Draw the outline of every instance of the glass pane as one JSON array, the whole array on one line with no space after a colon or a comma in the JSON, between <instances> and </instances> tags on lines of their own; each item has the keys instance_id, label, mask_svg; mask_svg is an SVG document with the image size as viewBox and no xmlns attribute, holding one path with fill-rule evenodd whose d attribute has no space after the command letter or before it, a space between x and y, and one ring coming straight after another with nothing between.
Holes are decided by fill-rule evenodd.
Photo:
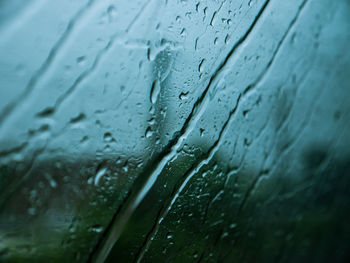
<instances>
[{"instance_id":1,"label":"glass pane","mask_svg":"<svg viewBox=\"0 0 350 263\"><path fill-rule=\"evenodd\" d=\"M275 0L170 1L142 0L132 1L94 0L58 1L36 0L0 0L0 261L5 262L325 262L345 262L350 259L349 194L350 151L349 114L350 53L347 48L350 37L350 1L312 0L279 1Z\"/></svg>"}]
</instances>

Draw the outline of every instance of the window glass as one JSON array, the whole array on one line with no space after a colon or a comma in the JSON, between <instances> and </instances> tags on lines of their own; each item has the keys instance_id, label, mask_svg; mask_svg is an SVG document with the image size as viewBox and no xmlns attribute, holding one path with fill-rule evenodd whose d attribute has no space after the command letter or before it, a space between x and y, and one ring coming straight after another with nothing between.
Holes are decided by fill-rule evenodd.
<instances>
[{"instance_id":1,"label":"window glass","mask_svg":"<svg viewBox=\"0 0 350 263\"><path fill-rule=\"evenodd\" d=\"M349 260L349 219L350 112L350 54L348 50L350 35L350 6L348 0L297 0L293 1L259 0L172 1L148 0L121 1L109 0L64 0L58 1L36 0L6 0L0 2L0 262L173 262L343 262Z\"/></svg>"}]
</instances>

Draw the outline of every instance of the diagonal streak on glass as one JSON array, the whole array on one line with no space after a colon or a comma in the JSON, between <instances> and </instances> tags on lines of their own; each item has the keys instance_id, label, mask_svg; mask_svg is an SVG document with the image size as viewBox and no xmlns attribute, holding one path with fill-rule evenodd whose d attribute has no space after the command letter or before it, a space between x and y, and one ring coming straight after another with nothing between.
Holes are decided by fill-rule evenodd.
<instances>
[{"instance_id":1,"label":"diagonal streak on glass","mask_svg":"<svg viewBox=\"0 0 350 263\"><path fill-rule=\"evenodd\" d=\"M160 161L152 164L153 169L151 171L145 182L141 188L134 196L130 197L130 201L126 205L126 206L119 214L115 216L115 220L111 223L110 228L106 236L92 257L93 261L100 263L106 259L113 246L120 236L125 225L135 209L140 203L156 181L158 176L169 161L176 155L177 151L181 146L184 140L198 121L209 100L207 94L210 89L220 78L225 70L224 68L234 53L240 48L252 31L269 4L270 0L264 1L264 3L258 13L254 18L248 29L245 33L234 45L224 60L219 66L215 72L211 77L209 83L202 94L194 104L191 112L184 123L184 124L179 133L165 148L159 159Z\"/></svg>"}]
</instances>

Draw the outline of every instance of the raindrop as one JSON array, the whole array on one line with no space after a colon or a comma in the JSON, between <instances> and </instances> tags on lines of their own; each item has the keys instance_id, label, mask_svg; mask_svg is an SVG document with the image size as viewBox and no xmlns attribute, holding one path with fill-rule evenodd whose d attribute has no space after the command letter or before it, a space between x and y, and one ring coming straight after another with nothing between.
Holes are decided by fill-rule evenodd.
<instances>
[{"instance_id":1,"label":"raindrop","mask_svg":"<svg viewBox=\"0 0 350 263\"><path fill-rule=\"evenodd\" d=\"M215 17L217 13L218 12L214 12L210 22L210 26L213 26L214 24Z\"/></svg>"},{"instance_id":2,"label":"raindrop","mask_svg":"<svg viewBox=\"0 0 350 263\"><path fill-rule=\"evenodd\" d=\"M28 209L28 214L33 216L34 215L36 214L36 209L32 207Z\"/></svg>"},{"instance_id":3,"label":"raindrop","mask_svg":"<svg viewBox=\"0 0 350 263\"><path fill-rule=\"evenodd\" d=\"M155 125L156 123L156 122L155 118L150 118L152 119L148 120L148 124L151 125Z\"/></svg>"},{"instance_id":4,"label":"raindrop","mask_svg":"<svg viewBox=\"0 0 350 263\"><path fill-rule=\"evenodd\" d=\"M116 15L116 10L114 6L112 5L108 7L107 12L109 19L109 21L113 20L114 17L115 19Z\"/></svg>"},{"instance_id":5,"label":"raindrop","mask_svg":"<svg viewBox=\"0 0 350 263\"><path fill-rule=\"evenodd\" d=\"M79 115L70 119L70 123L76 123L81 121L86 118L86 115L84 113L80 113Z\"/></svg>"},{"instance_id":6,"label":"raindrop","mask_svg":"<svg viewBox=\"0 0 350 263\"><path fill-rule=\"evenodd\" d=\"M225 238L229 236L229 233L228 232L224 232L221 237L221 238Z\"/></svg>"},{"instance_id":7,"label":"raindrop","mask_svg":"<svg viewBox=\"0 0 350 263\"><path fill-rule=\"evenodd\" d=\"M57 182L52 178L50 174L45 174L45 176L49 183L52 188L56 188L57 186Z\"/></svg>"},{"instance_id":8,"label":"raindrop","mask_svg":"<svg viewBox=\"0 0 350 263\"><path fill-rule=\"evenodd\" d=\"M97 225L92 226L87 230L90 232L101 233L103 230L104 229L103 226L97 224Z\"/></svg>"},{"instance_id":9,"label":"raindrop","mask_svg":"<svg viewBox=\"0 0 350 263\"><path fill-rule=\"evenodd\" d=\"M205 61L205 59L202 59L200 63L198 68L199 72L202 72L203 70L203 65Z\"/></svg>"},{"instance_id":10,"label":"raindrop","mask_svg":"<svg viewBox=\"0 0 350 263\"><path fill-rule=\"evenodd\" d=\"M226 45L227 44L228 44L230 38L229 34L227 34L224 41Z\"/></svg>"},{"instance_id":11,"label":"raindrop","mask_svg":"<svg viewBox=\"0 0 350 263\"><path fill-rule=\"evenodd\" d=\"M80 143L82 143L88 140L90 138L87 136L83 136L81 140L80 139Z\"/></svg>"},{"instance_id":12,"label":"raindrop","mask_svg":"<svg viewBox=\"0 0 350 263\"><path fill-rule=\"evenodd\" d=\"M83 66L84 66L86 61L86 57L85 56L81 56L77 58L76 61L78 65Z\"/></svg>"},{"instance_id":13,"label":"raindrop","mask_svg":"<svg viewBox=\"0 0 350 263\"><path fill-rule=\"evenodd\" d=\"M123 85L120 86L120 90L123 94L125 90L125 86Z\"/></svg>"},{"instance_id":14,"label":"raindrop","mask_svg":"<svg viewBox=\"0 0 350 263\"><path fill-rule=\"evenodd\" d=\"M110 132L106 132L104 135L104 141L108 143L114 141L114 138L113 138L111 133Z\"/></svg>"},{"instance_id":15,"label":"raindrop","mask_svg":"<svg viewBox=\"0 0 350 263\"><path fill-rule=\"evenodd\" d=\"M157 100L160 93L160 85L158 81L157 80L153 82L151 89L150 99L152 104L155 104Z\"/></svg>"},{"instance_id":16,"label":"raindrop","mask_svg":"<svg viewBox=\"0 0 350 263\"><path fill-rule=\"evenodd\" d=\"M180 33L181 36L184 37L186 36L186 30L187 29L183 28Z\"/></svg>"},{"instance_id":17,"label":"raindrop","mask_svg":"<svg viewBox=\"0 0 350 263\"><path fill-rule=\"evenodd\" d=\"M122 168L124 172L128 172L129 168L128 163L127 161Z\"/></svg>"},{"instance_id":18,"label":"raindrop","mask_svg":"<svg viewBox=\"0 0 350 263\"><path fill-rule=\"evenodd\" d=\"M53 107L48 107L38 113L37 114L36 116L39 117L49 117L54 114L55 110Z\"/></svg>"},{"instance_id":19,"label":"raindrop","mask_svg":"<svg viewBox=\"0 0 350 263\"><path fill-rule=\"evenodd\" d=\"M207 11L208 7L205 7L203 10L204 18L204 20L207 14Z\"/></svg>"},{"instance_id":20,"label":"raindrop","mask_svg":"<svg viewBox=\"0 0 350 263\"><path fill-rule=\"evenodd\" d=\"M218 43L218 38L217 36L214 40L214 45L217 45Z\"/></svg>"},{"instance_id":21,"label":"raindrop","mask_svg":"<svg viewBox=\"0 0 350 263\"><path fill-rule=\"evenodd\" d=\"M100 182L101 178L107 174L107 168L103 167L99 169L98 169L95 177L94 184L96 186L98 186Z\"/></svg>"},{"instance_id":22,"label":"raindrop","mask_svg":"<svg viewBox=\"0 0 350 263\"><path fill-rule=\"evenodd\" d=\"M146 138L150 138L153 134L153 132L151 128L152 127L148 127L146 131L145 136Z\"/></svg>"},{"instance_id":23,"label":"raindrop","mask_svg":"<svg viewBox=\"0 0 350 263\"><path fill-rule=\"evenodd\" d=\"M189 92L181 92L180 96L179 94L179 99L182 100L183 100L187 99L187 94L188 96Z\"/></svg>"},{"instance_id":24,"label":"raindrop","mask_svg":"<svg viewBox=\"0 0 350 263\"><path fill-rule=\"evenodd\" d=\"M250 110L244 110L243 112L243 116L246 117L247 117L247 113L248 114Z\"/></svg>"}]
</instances>

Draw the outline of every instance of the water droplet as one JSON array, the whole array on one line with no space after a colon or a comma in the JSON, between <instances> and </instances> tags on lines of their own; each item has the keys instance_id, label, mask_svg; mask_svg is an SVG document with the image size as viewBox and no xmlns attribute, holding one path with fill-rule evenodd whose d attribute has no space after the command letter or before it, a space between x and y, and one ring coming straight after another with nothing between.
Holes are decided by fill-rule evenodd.
<instances>
[{"instance_id":1,"label":"water droplet","mask_svg":"<svg viewBox=\"0 0 350 263\"><path fill-rule=\"evenodd\" d=\"M157 80L153 82L151 89L150 99L152 104L155 104L157 100L160 93L160 85L158 81Z\"/></svg>"},{"instance_id":2,"label":"water droplet","mask_svg":"<svg viewBox=\"0 0 350 263\"><path fill-rule=\"evenodd\" d=\"M37 114L36 116L39 117L48 117L52 116L55 112L55 109L52 107L48 107L38 113Z\"/></svg>"},{"instance_id":3,"label":"water droplet","mask_svg":"<svg viewBox=\"0 0 350 263\"><path fill-rule=\"evenodd\" d=\"M120 86L120 90L123 94L125 90L125 86L123 85Z\"/></svg>"},{"instance_id":4,"label":"water droplet","mask_svg":"<svg viewBox=\"0 0 350 263\"><path fill-rule=\"evenodd\" d=\"M87 182L89 184L93 184L91 183L95 180L94 179L93 177L90 177Z\"/></svg>"},{"instance_id":5,"label":"water droplet","mask_svg":"<svg viewBox=\"0 0 350 263\"><path fill-rule=\"evenodd\" d=\"M152 119L148 120L148 124L151 125L155 125L156 123L156 122L155 118L150 118Z\"/></svg>"},{"instance_id":6,"label":"water droplet","mask_svg":"<svg viewBox=\"0 0 350 263\"><path fill-rule=\"evenodd\" d=\"M79 115L70 119L70 123L77 123L85 119L86 117L87 116L83 113L80 113Z\"/></svg>"},{"instance_id":7,"label":"water droplet","mask_svg":"<svg viewBox=\"0 0 350 263\"><path fill-rule=\"evenodd\" d=\"M181 36L184 37L186 36L186 30L187 29L183 28L180 33Z\"/></svg>"},{"instance_id":8,"label":"water droplet","mask_svg":"<svg viewBox=\"0 0 350 263\"><path fill-rule=\"evenodd\" d=\"M196 12L200 11L199 10L199 7L200 3L199 1L196 5Z\"/></svg>"},{"instance_id":9,"label":"water droplet","mask_svg":"<svg viewBox=\"0 0 350 263\"><path fill-rule=\"evenodd\" d=\"M218 43L219 38L217 36L214 40L214 45L217 45Z\"/></svg>"},{"instance_id":10,"label":"water droplet","mask_svg":"<svg viewBox=\"0 0 350 263\"><path fill-rule=\"evenodd\" d=\"M129 165L128 161L126 161L123 166L122 168L124 172L128 172L129 169Z\"/></svg>"},{"instance_id":11,"label":"water droplet","mask_svg":"<svg viewBox=\"0 0 350 263\"><path fill-rule=\"evenodd\" d=\"M205 59L201 59L203 60L201 61L198 68L199 72L202 72L203 70L203 65L205 61Z\"/></svg>"},{"instance_id":12,"label":"water droplet","mask_svg":"<svg viewBox=\"0 0 350 263\"><path fill-rule=\"evenodd\" d=\"M229 233L228 232L224 232L221 237L221 238L225 238L229 236Z\"/></svg>"},{"instance_id":13,"label":"water droplet","mask_svg":"<svg viewBox=\"0 0 350 263\"><path fill-rule=\"evenodd\" d=\"M104 135L104 141L108 143L113 141L115 139L111 136L113 135L109 132L106 132Z\"/></svg>"},{"instance_id":14,"label":"water droplet","mask_svg":"<svg viewBox=\"0 0 350 263\"><path fill-rule=\"evenodd\" d=\"M86 57L85 56L81 56L77 58L76 61L79 66L84 66L86 61Z\"/></svg>"},{"instance_id":15,"label":"water droplet","mask_svg":"<svg viewBox=\"0 0 350 263\"><path fill-rule=\"evenodd\" d=\"M90 232L92 232L101 233L103 230L104 229L103 226L97 224L97 225L92 226L87 230Z\"/></svg>"},{"instance_id":16,"label":"water droplet","mask_svg":"<svg viewBox=\"0 0 350 263\"><path fill-rule=\"evenodd\" d=\"M203 10L204 18L204 20L207 14L207 11L208 7L205 7Z\"/></svg>"},{"instance_id":17,"label":"water droplet","mask_svg":"<svg viewBox=\"0 0 350 263\"><path fill-rule=\"evenodd\" d=\"M145 136L146 138L150 138L153 134L153 132L151 128L152 127L148 127L146 131Z\"/></svg>"},{"instance_id":18,"label":"water droplet","mask_svg":"<svg viewBox=\"0 0 350 263\"><path fill-rule=\"evenodd\" d=\"M188 96L189 92L181 92L180 96L179 94L179 99L182 100L183 100L187 99L187 94Z\"/></svg>"},{"instance_id":19,"label":"water droplet","mask_svg":"<svg viewBox=\"0 0 350 263\"><path fill-rule=\"evenodd\" d=\"M212 26L213 26L215 21L215 17L217 13L216 10L213 14L213 15L209 24Z\"/></svg>"},{"instance_id":20,"label":"water droplet","mask_svg":"<svg viewBox=\"0 0 350 263\"><path fill-rule=\"evenodd\" d=\"M226 45L227 44L228 44L230 38L229 34L227 34L224 41Z\"/></svg>"},{"instance_id":21,"label":"water droplet","mask_svg":"<svg viewBox=\"0 0 350 263\"><path fill-rule=\"evenodd\" d=\"M103 167L99 169L98 170L95 177L94 184L96 186L98 186L102 177L107 174L107 168Z\"/></svg>"},{"instance_id":22,"label":"water droplet","mask_svg":"<svg viewBox=\"0 0 350 263\"><path fill-rule=\"evenodd\" d=\"M49 183L52 188L56 188L57 186L57 182L52 178L50 174L45 174L45 178L47 179Z\"/></svg>"},{"instance_id":23,"label":"water droplet","mask_svg":"<svg viewBox=\"0 0 350 263\"><path fill-rule=\"evenodd\" d=\"M112 5L108 7L107 12L109 18L109 22L111 22L116 16L116 10L114 6Z\"/></svg>"},{"instance_id":24,"label":"water droplet","mask_svg":"<svg viewBox=\"0 0 350 263\"><path fill-rule=\"evenodd\" d=\"M296 43L297 39L297 34L298 33L294 32L291 37L291 43L294 44Z\"/></svg>"},{"instance_id":25,"label":"water droplet","mask_svg":"<svg viewBox=\"0 0 350 263\"><path fill-rule=\"evenodd\" d=\"M33 216L34 215L36 214L36 209L32 207L28 209L28 214Z\"/></svg>"}]
</instances>

